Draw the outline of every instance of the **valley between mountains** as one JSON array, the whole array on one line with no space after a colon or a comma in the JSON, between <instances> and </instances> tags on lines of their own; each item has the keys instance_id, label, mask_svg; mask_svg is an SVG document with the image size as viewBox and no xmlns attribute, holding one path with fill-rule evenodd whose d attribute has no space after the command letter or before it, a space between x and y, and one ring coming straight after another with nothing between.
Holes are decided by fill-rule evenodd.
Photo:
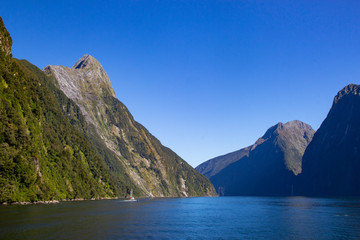
<instances>
[{"instance_id":1,"label":"valley between mountains","mask_svg":"<svg viewBox=\"0 0 360 240\"><path fill-rule=\"evenodd\" d=\"M86 199L120 198L128 196L132 191L136 197L174 197L223 196L360 196L360 85L350 84L338 92L333 101L332 107L318 130L299 120L274 124L253 144L236 151L208 160L194 169L173 151L165 146L142 125L135 120L128 109L116 96L107 73L99 62L92 56L85 54L71 67L56 65L48 65L42 70L27 61L13 58L11 51L12 39L0 17L0 203L29 202L43 202L63 200Z\"/></svg>"}]
</instances>

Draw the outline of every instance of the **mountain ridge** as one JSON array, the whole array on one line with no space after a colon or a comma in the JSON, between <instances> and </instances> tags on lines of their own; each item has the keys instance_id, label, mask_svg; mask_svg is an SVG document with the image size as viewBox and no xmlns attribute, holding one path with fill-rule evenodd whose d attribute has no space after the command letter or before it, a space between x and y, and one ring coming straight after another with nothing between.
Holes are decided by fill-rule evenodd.
<instances>
[{"instance_id":1,"label":"mountain ridge","mask_svg":"<svg viewBox=\"0 0 360 240\"><path fill-rule=\"evenodd\" d=\"M112 151L114 156L126 170L126 173L138 187L142 193L147 196L196 196L195 182L198 181L203 184L199 191L206 195L213 195L216 193L210 183L206 184L208 180L191 167L178 156L169 149L165 147L139 123L135 121L128 109L116 98L109 79L105 71L97 60L91 56L86 54L76 62L71 69L63 66L46 66L43 71L49 76L54 76L58 83L59 88L71 99L79 106L88 124L94 127L96 133L99 137L95 137L98 141L102 141L107 148ZM182 173L174 176L173 171ZM179 165L175 168L170 165ZM94 138L94 134L89 139ZM190 177L191 181L186 179Z\"/></svg>"},{"instance_id":2,"label":"mountain ridge","mask_svg":"<svg viewBox=\"0 0 360 240\"><path fill-rule=\"evenodd\" d=\"M254 144L238 151L232 153L241 153L239 159L232 159L227 166L222 166L221 170L209 177L211 181L220 195L289 195L292 190L292 186L295 182L295 176L302 172L302 167L301 160L307 144L311 141L314 131L311 126L296 120L285 123L279 123L269 128L262 137L257 140ZM205 164L199 169L200 164L197 168L202 174L202 170L206 169L205 174L209 175ZM223 161L228 156L232 157L231 153L218 158L219 162Z\"/></svg>"},{"instance_id":3,"label":"mountain ridge","mask_svg":"<svg viewBox=\"0 0 360 240\"><path fill-rule=\"evenodd\" d=\"M249 151L252 145L245 148L226 154L213 158L202 163L195 168L195 169L208 178L210 178L232 163L236 161L249 154Z\"/></svg>"}]
</instances>

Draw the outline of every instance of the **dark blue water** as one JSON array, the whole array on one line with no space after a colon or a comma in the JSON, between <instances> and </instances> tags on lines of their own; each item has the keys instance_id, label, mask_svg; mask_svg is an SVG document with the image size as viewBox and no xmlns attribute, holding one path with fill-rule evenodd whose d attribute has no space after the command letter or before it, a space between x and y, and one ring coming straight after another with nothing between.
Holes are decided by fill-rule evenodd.
<instances>
[{"instance_id":1,"label":"dark blue water","mask_svg":"<svg viewBox=\"0 0 360 240\"><path fill-rule=\"evenodd\" d=\"M118 200L67 202L52 205L0 206L0 239L360 239L360 199L350 199L281 198L244 197L220 197L216 198L198 198L146 199L135 202L125 202Z\"/></svg>"}]
</instances>

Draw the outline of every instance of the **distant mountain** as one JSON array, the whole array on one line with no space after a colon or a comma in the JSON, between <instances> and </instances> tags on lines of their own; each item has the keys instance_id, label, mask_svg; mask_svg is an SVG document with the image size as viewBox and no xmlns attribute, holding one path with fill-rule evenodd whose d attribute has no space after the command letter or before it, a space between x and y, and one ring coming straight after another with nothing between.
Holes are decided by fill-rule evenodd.
<instances>
[{"instance_id":1,"label":"distant mountain","mask_svg":"<svg viewBox=\"0 0 360 240\"><path fill-rule=\"evenodd\" d=\"M264 136L258 139L255 144L239 151L211 160L197 167L198 170L209 176L217 191L221 195L290 195L292 191L295 180L295 176L301 173L302 169L302 157L305 150L314 135L314 130L308 125L299 121L292 121L285 124L280 123L268 129ZM241 157L236 160L236 156ZM210 167L214 165L214 170Z\"/></svg>"},{"instance_id":2,"label":"distant mountain","mask_svg":"<svg viewBox=\"0 0 360 240\"><path fill-rule=\"evenodd\" d=\"M300 183L297 189L297 194L315 196L360 196L360 101L360 85L350 84L340 91L335 97L331 108L326 118L321 125L305 152L303 159L303 172L300 176Z\"/></svg>"},{"instance_id":3,"label":"distant mountain","mask_svg":"<svg viewBox=\"0 0 360 240\"><path fill-rule=\"evenodd\" d=\"M211 159L201 164L195 168L198 171L209 179L220 172L223 169L234 162L235 162L246 156L248 157L250 150L251 146L227 154L217 157Z\"/></svg>"},{"instance_id":4,"label":"distant mountain","mask_svg":"<svg viewBox=\"0 0 360 240\"><path fill-rule=\"evenodd\" d=\"M85 55L71 68L60 66L46 66L43 71L56 79L56 84L65 95L76 103L84 116L88 126L85 134L89 140L100 151L106 151L107 155L102 158L107 165L112 176L120 181L126 176L135 187L134 191L137 195L148 196L209 196L217 194L209 180L199 173L172 151L164 146L140 124L134 120L127 108L116 97L107 74L99 62L93 56Z\"/></svg>"}]
</instances>

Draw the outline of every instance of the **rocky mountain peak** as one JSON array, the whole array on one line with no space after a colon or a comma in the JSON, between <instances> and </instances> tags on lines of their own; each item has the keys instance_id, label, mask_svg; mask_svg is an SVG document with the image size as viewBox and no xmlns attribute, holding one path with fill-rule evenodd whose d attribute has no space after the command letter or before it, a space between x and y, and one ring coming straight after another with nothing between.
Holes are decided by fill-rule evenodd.
<instances>
[{"instance_id":1,"label":"rocky mountain peak","mask_svg":"<svg viewBox=\"0 0 360 240\"><path fill-rule=\"evenodd\" d=\"M3 52L5 56L7 56L11 54L11 52L12 40L9 33L5 27L5 26L1 17L0 18L0 50L1 56Z\"/></svg>"},{"instance_id":2,"label":"rocky mountain peak","mask_svg":"<svg viewBox=\"0 0 360 240\"><path fill-rule=\"evenodd\" d=\"M307 124L298 120L294 120L286 123L279 123L269 128L263 136L256 141L254 145L251 146L251 151L254 151L258 146L263 144L266 142L271 142L273 146L278 146L284 154L284 158L286 167L296 175L302 172L301 159L304 153L306 148L312 139L315 132L310 125Z\"/></svg>"},{"instance_id":3,"label":"rocky mountain peak","mask_svg":"<svg viewBox=\"0 0 360 240\"><path fill-rule=\"evenodd\" d=\"M267 139L276 137L280 135L282 136L286 133L290 133L296 135L298 134L295 134L300 132L304 133L299 135L304 136L305 133L305 135L309 135L312 137L315 131L313 130L311 126L305 123L298 120L294 120L286 123L282 123L280 122L273 126L269 128L263 136L257 140L255 144L252 147L253 149L258 145L262 143L267 140Z\"/></svg>"},{"instance_id":4,"label":"rocky mountain peak","mask_svg":"<svg viewBox=\"0 0 360 240\"><path fill-rule=\"evenodd\" d=\"M90 55L86 54L78 60L73 66L72 69L87 69L102 68L101 64L93 57Z\"/></svg>"},{"instance_id":5,"label":"rocky mountain peak","mask_svg":"<svg viewBox=\"0 0 360 240\"><path fill-rule=\"evenodd\" d=\"M307 129L311 128L310 125L307 124L301 121L297 120L292 120L294 121L290 121L284 124L284 126L288 127L289 128L302 128Z\"/></svg>"},{"instance_id":6,"label":"rocky mountain peak","mask_svg":"<svg viewBox=\"0 0 360 240\"><path fill-rule=\"evenodd\" d=\"M293 120L285 123L281 123L281 122L276 125L276 130L288 130L299 129L313 131L312 127L309 125L301 121L297 120Z\"/></svg>"},{"instance_id":7,"label":"rocky mountain peak","mask_svg":"<svg viewBox=\"0 0 360 240\"><path fill-rule=\"evenodd\" d=\"M293 133L299 132L302 137L302 138L306 140L306 142L304 142L302 147L305 149L308 144L311 140L315 132L311 126L305 123L298 120L294 120L286 123L283 125L286 130ZM298 134L294 134L295 136Z\"/></svg>"},{"instance_id":8,"label":"rocky mountain peak","mask_svg":"<svg viewBox=\"0 0 360 240\"><path fill-rule=\"evenodd\" d=\"M61 66L55 66L51 65L44 68L43 71L48 74L54 74L57 80L62 91L72 98L77 98L82 99L86 95L92 99L89 100L94 100L92 96L102 96L103 94L113 96L111 97L116 97L109 78L107 74L100 63L93 57L87 54L86 54L81 58L74 64L72 68ZM77 96L72 96L75 94Z\"/></svg>"},{"instance_id":9,"label":"rocky mountain peak","mask_svg":"<svg viewBox=\"0 0 360 240\"><path fill-rule=\"evenodd\" d=\"M360 95L360 85L350 84L346 86L340 91L339 91L337 95L335 96L333 104L335 104L341 99L345 97L345 96L352 95L357 96L355 95Z\"/></svg>"}]
</instances>

